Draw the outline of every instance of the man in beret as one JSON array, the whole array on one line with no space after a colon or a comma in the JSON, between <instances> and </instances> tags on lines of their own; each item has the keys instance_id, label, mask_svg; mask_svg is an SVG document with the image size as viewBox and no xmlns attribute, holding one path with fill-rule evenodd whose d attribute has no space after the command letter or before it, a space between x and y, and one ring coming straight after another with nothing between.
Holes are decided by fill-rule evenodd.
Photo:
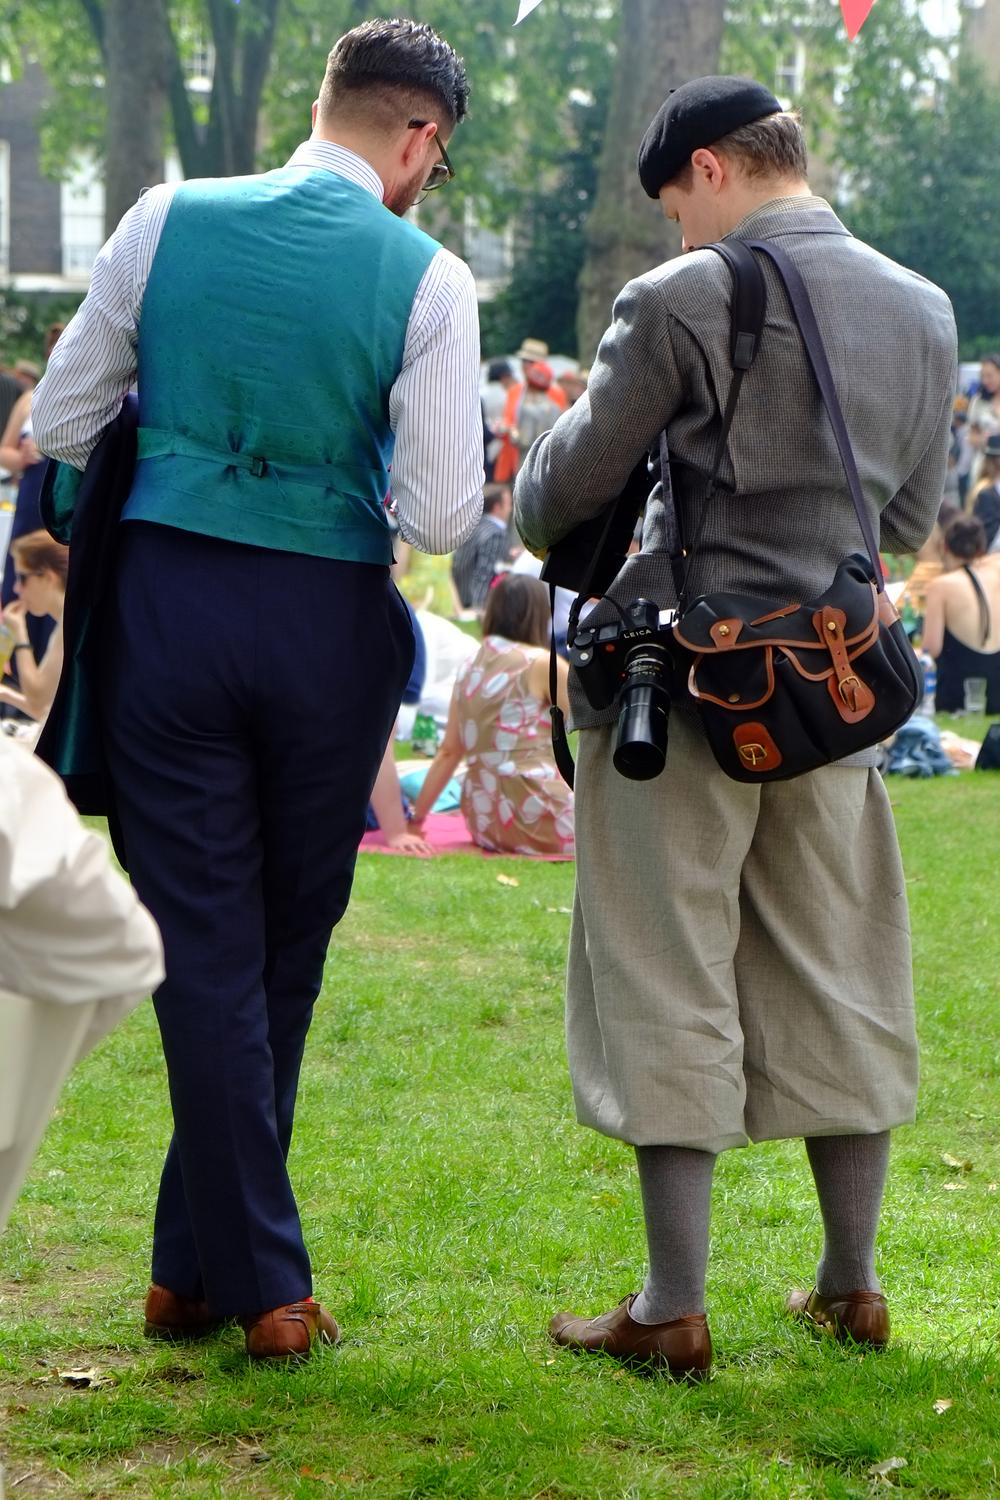
<instances>
[{"instance_id":1,"label":"man in beret","mask_svg":"<svg viewBox=\"0 0 1000 1500\"><path fill-rule=\"evenodd\" d=\"M712 1357L704 1300L712 1174L717 1153L758 1140L804 1137L826 1232L814 1290L790 1295L788 1309L839 1337L881 1346L890 1328L873 1256L892 1128L914 1119L917 1061L905 886L889 802L869 751L790 781L746 786L719 770L691 705L674 706L664 773L650 782L628 781L612 767L615 712L594 713L571 675L573 722L580 730L576 777L577 885L568 970L567 1043L579 1120L636 1146L650 1266L643 1289L596 1319L559 1313L550 1328L558 1343L691 1373L706 1370ZM708 77L677 88L650 125L638 155L642 185L682 229L685 253L629 283L618 297L583 397L529 452L516 486L516 525L529 548L540 553L618 496L635 464L665 430L683 536L695 534L730 383L730 273L718 254L698 248L725 239L775 239L803 276L829 356L872 520L888 552L914 552L930 532L941 497L948 448L956 338L951 306L942 291L851 237L826 202L810 194L802 129L768 89L749 79ZM721 483L690 564L688 597L723 589L795 602L819 596L862 541L830 425L784 287L767 256L758 255L767 286L767 317L758 355L746 377L721 469ZM676 605L661 487L646 504L642 552L629 559L609 593L622 606L644 596L663 609ZM587 625L615 617L605 602Z\"/></svg>"}]
</instances>

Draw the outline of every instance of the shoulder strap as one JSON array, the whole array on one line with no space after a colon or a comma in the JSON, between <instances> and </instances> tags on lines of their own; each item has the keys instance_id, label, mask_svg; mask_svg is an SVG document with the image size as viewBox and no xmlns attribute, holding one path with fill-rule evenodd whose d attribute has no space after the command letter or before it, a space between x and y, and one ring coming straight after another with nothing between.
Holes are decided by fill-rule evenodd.
<instances>
[{"instance_id":1,"label":"shoulder strap","mask_svg":"<svg viewBox=\"0 0 1000 1500\"><path fill-rule=\"evenodd\" d=\"M682 611L685 599L687 570L682 561L693 553L703 529L709 507L715 495L720 470L744 378L758 351L766 315L766 287L759 263L744 241L731 241L704 246L720 256L729 268L733 283L730 324L730 357L733 373L698 525L690 548L684 549L679 515L671 488L665 433L661 439L661 473L668 534L678 551L671 550L671 562L679 597L678 606Z\"/></svg>"},{"instance_id":2,"label":"shoulder strap","mask_svg":"<svg viewBox=\"0 0 1000 1500\"><path fill-rule=\"evenodd\" d=\"M742 241L747 246L768 255L783 281L807 351L814 374L832 426L854 506L871 563L877 590L882 593L884 587L881 563L864 495L826 352L804 281L791 259L771 241Z\"/></svg>"},{"instance_id":3,"label":"shoulder strap","mask_svg":"<svg viewBox=\"0 0 1000 1500\"><path fill-rule=\"evenodd\" d=\"M971 567L967 564L963 564L963 569L969 578L978 599L980 615L980 622L982 634L982 646L986 646L989 637L991 626L991 618L989 605L983 590Z\"/></svg>"}]
</instances>

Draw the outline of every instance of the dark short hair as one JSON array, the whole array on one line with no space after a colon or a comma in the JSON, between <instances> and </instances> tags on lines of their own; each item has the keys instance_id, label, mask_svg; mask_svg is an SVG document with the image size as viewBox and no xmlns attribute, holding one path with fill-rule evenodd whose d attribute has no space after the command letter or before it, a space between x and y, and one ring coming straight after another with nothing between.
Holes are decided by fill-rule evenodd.
<instances>
[{"instance_id":1,"label":"dark short hair","mask_svg":"<svg viewBox=\"0 0 1000 1500\"><path fill-rule=\"evenodd\" d=\"M500 504L504 497L510 495L511 491L509 484L501 482L492 482L484 485L483 492L484 501L483 506L484 514L489 514Z\"/></svg>"},{"instance_id":2,"label":"dark short hair","mask_svg":"<svg viewBox=\"0 0 1000 1500\"><path fill-rule=\"evenodd\" d=\"M488 368L487 377L489 382L497 382L506 377L512 377L513 373L512 369L508 361L504 359L499 359L491 362Z\"/></svg>"},{"instance_id":3,"label":"dark short hair","mask_svg":"<svg viewBox=\"0 0 1000 1500\"><path fill-rule=\"evenodd\" d=\"M396 128L395 121L423 109L441 116L450 129L462 121L467 113L469 86L463 60L429 25L406 19L373 19L342 35L330 53L319 97L320 115L326 117L342 109L362 109L385 129Z\"/></svg>"},{"instance_id":4,"label":"dark short hair","mask_svg":"<svg viewBox=\"0 0 1000 1500\"><path fill-rule=\"evenodd\" d=\"M483 636L496 635L512 641L543 647L549 646L551 620L546 586L538 579L526 574L509 573L503 576L489 592L482 624Z\"/></svg>"},{"instance_id":5,"label":"dark short hair","mask_svg":"<svg viewBox=\"0 0 1000 1500\"><path fill-rule=\"evenodd\" d=\"M984 554L987 546L985 529L977 516L959 515L952 519L945 528L943 539L945 545L952 555L966 561L972 560Z\"/></svg>"},{"instance_id":6,"label":"dark short hair","mask_svg":"<svg viewBox=\"0 0 1000 1500\"><path fill-rule=\"evenodd\" d=\"M707 149L736 161L746 177L753 179L766 180L776 177L806 178L808 173L808 153L800 121L796 112L784 112L769 115L740 127L710 145ZM693 166L690 159L669 184L689 191L693 178Z\"/></svg>"},{"instance_id":7,"label":"dark short hair","mask_svg":"<svg viewBox=\"0 0 1000 1500\"><path fill-rule=\"evenodd\" d=\"M65 587L68 571L69 548L57 542L44 530L37 530L12 540L9 549L15 561L25 571L54 571Z\"/></svg>"}]
</instances>

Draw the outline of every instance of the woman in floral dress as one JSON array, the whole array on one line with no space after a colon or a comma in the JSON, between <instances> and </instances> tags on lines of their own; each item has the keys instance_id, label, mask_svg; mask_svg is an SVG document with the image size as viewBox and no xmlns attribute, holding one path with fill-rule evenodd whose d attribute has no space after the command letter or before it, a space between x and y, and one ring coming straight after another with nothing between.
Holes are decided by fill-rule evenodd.
<instances>
[{"instance_id":1,"label":"woman in floral dress","mask_svg":"<svg viewBox=\"0 0 1000 1500\"><path fill-rule=\"evenodd\" d=\"M573 794L558 773L551 749L548 678L549 607L545 586L530 576L508 574L491 590L483 620L484 642L477 656L460 669L456 682L446 732L417 799L413 820L417 830L464 755L468 766L462 793L462 811L472 839L483 848L503 853L570 858L574 855ZM557 690L561 708L566 712L567 664L559 657Z\"/></svg>"}]
</instances>

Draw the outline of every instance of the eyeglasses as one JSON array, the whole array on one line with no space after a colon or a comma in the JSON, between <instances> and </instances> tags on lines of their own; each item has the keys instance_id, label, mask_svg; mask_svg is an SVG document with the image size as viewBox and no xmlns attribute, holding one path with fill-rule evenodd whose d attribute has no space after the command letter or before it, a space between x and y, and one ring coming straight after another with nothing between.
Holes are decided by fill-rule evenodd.
<instances>
[{"instance_id":1,"label":"eyeglasses","mask_svg":"<svg viewBox=\"0 0 1000 1500\"><path fill-rule=\"evenodd\" d=\"M434 137L441 154L441 160L432 167L429 175L423 186L423 191L428 192L436 190L452 179L455 175L455 170L449 158L439 133ZM424 120L414 119L408 123L408 129L423 128L430 122Z\"/></svg>"},{"instance_id":2,"label":"eyeglasses","mask_svg":"<svg viewBox=\"0 0 1000 1500\"><path fill-rule=\"evenodd\" d=\"M16 570L14 575L16 583L23 586L30 577L39 576L43 576L44 570L30 570L26 571Z\"/></svg>"}]
</instances>

